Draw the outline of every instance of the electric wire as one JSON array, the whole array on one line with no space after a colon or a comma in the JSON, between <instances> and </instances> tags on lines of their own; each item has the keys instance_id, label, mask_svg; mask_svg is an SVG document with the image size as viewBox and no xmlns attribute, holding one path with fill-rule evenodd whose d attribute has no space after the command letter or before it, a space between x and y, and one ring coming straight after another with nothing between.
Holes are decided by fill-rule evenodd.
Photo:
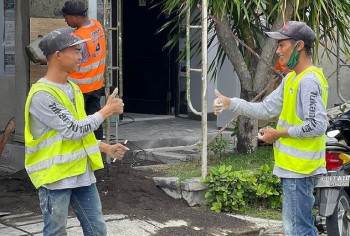
<instances>
[{"instance_id":1,"label":"electric wire","mask_svg":"<svg viewBox=\"0 0 350 236\"><path fill-rule=\"evenodd\" d=\"M138 165L140 166L144 162L149 162L159 164L165 164L164 162L157 158L156 157L153 152L147 151L137 145L129 140L128 139L128 144L130 144L137 148L135 151L140 150L134 154L133 155L132 159L133 161L128 162L122 159L121 160L121 164L130 164L131 167L134 167ZM135 122L134 118L130 116L123 116L123 118L128 118L132 120L125 123L121 123L124 119L118 122L118 127L124 125L130 124ZM124 139L120 139L116 140L116 136L112 134L110 134L110 142L123 142L126 140ZM115 127L116 123L116 121L111 121L111 127ZM140 153L144 154L145 158L140 158L136 156L138 156L142 154ZM150 157L153 159L148 159L148 157Z\"/></svg>"},{"instance_id":2,"label":"electric wire","mask_svg":"<svg viewBox=\"0 0 350 236\"><path fill-rule=\"evenodd\" d=\"M135 151L140 150L134 154L133 153L132 160L133 161L126 161L122 159L121 160L121 164L124 164L132 166L130 167L140 166L145 162L149 162L159 164L165 164L164 162L157 158L156 157L153 152L147 151L142 148L138 146L134 143L128 140L128 144L130 144L137 148L138 149L132 151ZM139 153L143 153L145 157L146 158L142 158L136 157L141 154ZM124 141L123 139L119 139L120 141ZM148 157L150 157L153 159L148 159Z\"/></svg>"}]
</instances>

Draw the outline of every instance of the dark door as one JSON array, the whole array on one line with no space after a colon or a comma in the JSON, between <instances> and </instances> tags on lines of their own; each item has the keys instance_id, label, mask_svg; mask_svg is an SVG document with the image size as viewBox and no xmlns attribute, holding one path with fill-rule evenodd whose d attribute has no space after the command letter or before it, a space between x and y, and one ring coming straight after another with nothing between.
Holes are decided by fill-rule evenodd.
<instances>
[{"instance_id":1,"label":"dark door","mask_svg":"<svg viewBox=\"0 0 350 236\"><path fill-rule=\"evenodd\" d=\"M156 33L165 22L165 19L160 14L160 8L154 8L150 9L150 0L123 0L123 7L123 75L125 112L130 112L152 114L169 114L174 100L171 95L173 93L174 76L171 76L171 66L173 64L168 50L163 51L162 48L167 43L168 32Z\"/></svg>"}]
</instances>

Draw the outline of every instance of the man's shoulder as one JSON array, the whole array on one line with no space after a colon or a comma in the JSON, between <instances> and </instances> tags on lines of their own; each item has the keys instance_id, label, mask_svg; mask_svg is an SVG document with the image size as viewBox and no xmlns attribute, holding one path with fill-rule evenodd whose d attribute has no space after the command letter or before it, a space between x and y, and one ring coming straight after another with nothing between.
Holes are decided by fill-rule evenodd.
<instances>
[{"instance_id":1,"label":"man's shoulder","mask_svg":"<svg viewBox=\"0 0 350 236\"><path fill-rule=\"evenodd\" d=\"M95 19L90 19L90 23L84 26L77 29L78 30L94 30L96 28L102 28L103 30L103 27L101 23L99 21Z\"/></svg>"},{"instance_id":2,"label":"man's shoulder","mask_svg":"<svg viewBox=\"0 0 350 236\"><path fill-rule=\"evenodd\" d=\"M302 77L300 82L303 83L314 82L318 84L320 84L320 82L315 72L314 71L310 71L308 72Z\"/></svg>"}]
</instances>

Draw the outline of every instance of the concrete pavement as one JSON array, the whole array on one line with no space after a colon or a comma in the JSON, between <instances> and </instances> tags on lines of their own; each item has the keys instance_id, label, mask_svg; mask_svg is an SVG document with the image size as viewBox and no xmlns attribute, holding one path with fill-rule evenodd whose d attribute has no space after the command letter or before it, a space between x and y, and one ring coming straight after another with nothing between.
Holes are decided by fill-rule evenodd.
<instances>
[{"instance_id":1,"label":"concrete pavement","mask_svg":"<svg viewBox=\"0 0 350 236\"><path fill-rule=\"evenodd\" d=\"M134 219L125 215L117 215L105 215L105 218L108 230L108 235L113 236L146 236L155 234L160 229L167 227L178 227L187 225L186 221L171 221L163 223L152 221ZM37 236L42 235L42 231L43 223L41 215L36 215L29 213L24 214L4 216L0 218L0 235L13 236L25 236L30 235ZM69 217L67 225L67 232L69 236L84 236L78 220L74 217Z\"/></svg>"},{"instance_id":2,"label":"concrete pavement","mask_svg":"<svg viewBox=\"0 0 350 236\"><path fill-rule=\"evenodd\" d=\"M117 214L113 215L104 215L108 230L107 236L145 236L156 235L158 230L169 227L173 228L180 227L190 227L193 229L198 231L198 235L238 235L240 234L226 230L211 232L205 232L200 228L189 224L184 220L173 220L165 222L160 222L144 219L136 219L131 216ZM26 213L18 215L8 215L4 212L0 212L0 216L3 215L0 219L0 235L13 236L37 236L42 235L42 231L43 223L41 215L35 215L32 213ZM232 215L230 216L250 221L254 227L253 229L247 229L244 235L276 236L280 233L281 225L280 221L267 220L242 216L236 215ZM67 225L67 232L69 236L83 236L83 233L79 224L79 221L74 217L69 217Z\"/></svg>"}]
</instances>

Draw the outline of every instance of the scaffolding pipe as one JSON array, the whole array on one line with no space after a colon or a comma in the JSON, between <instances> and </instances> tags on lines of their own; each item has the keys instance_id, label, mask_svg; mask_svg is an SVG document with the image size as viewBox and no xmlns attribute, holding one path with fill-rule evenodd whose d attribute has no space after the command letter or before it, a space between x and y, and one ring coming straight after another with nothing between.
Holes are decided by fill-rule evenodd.
<instances>
[{"instance_id":1,"label":"scaffolding pipe","mask_svg":"<svg viewBox=\"0 0 350 236\"><path fill-rule=\"evenodd\" d=\"M191 6L188 6L186 17L186 78L187 76L186 84L186 95L188 106L193 113L197 115L201 115L202 114L195 109L194 108L191 101L190 90L191 83L190 80L191 73L190 72L194 70L190 68L191 53L191 49L190 44L191 44L190 39L190 31L191 27L190 22L190 16Z\"/></svg>"},{"instance_id":2,"label":"scaffolding pipe","mask_svg":"<svg viewBox=\"0 0 350 236\"><path fill-rule=\"evenodd\" d=\"M108 46L108 32L109 32L107 28L109 24L109 19L107 19L108 14L107 13L108 10L107 3L108 0L104 0L103 3L104 9L104 13L103 22L105 34L106 44L106 65L108 65L107 61L109 61L108 54L109 49ZM105 71L104 80L105 78L104 86L105 84L105 100L107 100L110 95L110 88L109 83L110 85L109 78L109 71L108 66L106 66ZM109 117L105 119L105 139L106 143L110 143L110 119ZM106 160L109 165L111 161L109 157L106 157Z\"/></svg>"},{"instance_id":3,"label":"scaffolding pipe","mask_svg":"<svg viewBox=\"0 0 350 236\"><path fill-rule=\"evenodd\" d=\"M118 38L118 59L117 63L118 67L118 81L119 95L122 100L123 98L123 57L122 38L122 0L118 0L117 2L118 24L117 22Z\"/></svg>"}]
</instances>

